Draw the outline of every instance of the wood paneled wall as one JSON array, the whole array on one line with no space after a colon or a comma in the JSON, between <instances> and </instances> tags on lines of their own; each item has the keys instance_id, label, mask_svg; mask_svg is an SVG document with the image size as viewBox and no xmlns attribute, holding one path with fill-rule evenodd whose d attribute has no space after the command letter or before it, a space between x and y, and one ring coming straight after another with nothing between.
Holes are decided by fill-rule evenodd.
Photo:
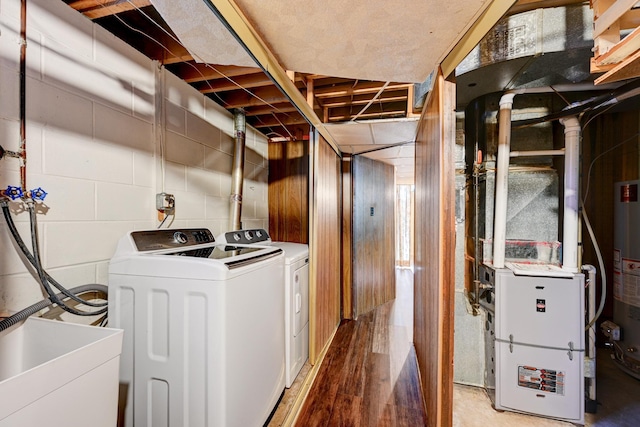
<instances>
[{"instance_id":1,"label":"wood paneled wall","mask_svg":"<svg viewBox=\"0 0 640 427\"><path fill-rule=\"evenodd\" d=\"M342 318L347 319L351 319L355 318L355 311L353 293L352 252L352 215L353 211L352 184L352 175L351 171L352 163L352 158L350 154L343 154L342 165L342 266Z\"/></svg>"},{"instance_id":2,"label":"wood paneled wall","mask_svg":"<svg viewBox=\"0 0 640 427\"><path fill-rule=\"evenodd\" d=\"M415 189L415 262L414 289L414 341L425 400L428 426L445 427L452 425L454 296L455 280L455 209L454 196L455 192L454 169L455 123L455 84L446 81L439 71L424 107L416 138Z\"/></svg>"},{"instance_id":3,"label":"wood paneled wall","mask_svg":"<svg viewBox=\"0 0 640 427\"><path fill-rule=\"evenodd\" d=\"M320 354L335 332L340 322L341 250L341 159L320 135L316 132L317 143L314 144L313 163L312 211L311 222L310 257L310 363L315 364Z\"/></svg>"},{"instance_id":4,"label":"wood paneled wall","mask_svg":"<svg viewBox=\"0 0 640 427\"><path fill-rule=\"evenodd\" d=\"M309 228L308 224L309 218L309 201L308 197L309 181L309 143L305 141L292 141L288 142L269 142L269 185L268 189L269 207L269 230L272 240L300 243L308 243Z\"/></svg>"},{"instance_id":5,"label":"wood paneled wall","mask_svg":"<svg viewBox=\"0 0 640 427\"><path fill-rule=\"evenodd\" d=\"M365 313L382 304L395 298L395 176L393 166L361 156L354 156L352 162L353 189L352 262L353 297L355 301L355 316Z\"/></svg>"}]
</instances>

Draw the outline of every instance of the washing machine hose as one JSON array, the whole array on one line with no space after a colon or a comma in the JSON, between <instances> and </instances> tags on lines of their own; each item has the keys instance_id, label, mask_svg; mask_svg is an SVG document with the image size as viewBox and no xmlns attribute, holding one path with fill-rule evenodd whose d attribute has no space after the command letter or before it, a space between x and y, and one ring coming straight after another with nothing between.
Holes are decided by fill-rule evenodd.
<instances>
[{"instance_id":1,"label":"washing machine hose","mask_svg":"<svg viewBox=\"0 0 640 427\"><path fill-rule=\"evenodd\" d=\"M27 203L30 216L31 233L32 241L33 255L28 249L18 232L12 217L6 200L1 200L0 204L2 207L4 217L13 238L23 254L36 271L40 282L49 297L37 304L45 304L45 307L51 304L55 304L64 310L72 314L82 316L91 316L103 314L107 312L107 301L99 302L85 301L77 296L77 292L72 292L59 283L48 274L42 267L39 256L39 247L37 233L37 222L34 202ZM99 310L91 311L78 310L67 305L63 300L67 298L86 306L100 308ZM85 285L96 287L106 294L106 286L97 284ZM59 290L61 294L55 294L50 285L51 284ZM42 309L35 310L34 313Z\"/></svg>"},{"instance_id":2,"label":"washing machine hose","mask_svg":"<svg viewBox=\"0 0 640 427\"><path fill-rule=\"evenodd\" d=\"M27 319L28 317L53 304L52 297L41 301L21 310L18 312L0 321L0 332L1 332ZM83 285L67 290L75 296L90 292L98 292L106 294L109 291L106 285L91 284L89 285ZM64 294L60 293L55 296L59 298L64 298Z\"/></svg>"}]
</instances>

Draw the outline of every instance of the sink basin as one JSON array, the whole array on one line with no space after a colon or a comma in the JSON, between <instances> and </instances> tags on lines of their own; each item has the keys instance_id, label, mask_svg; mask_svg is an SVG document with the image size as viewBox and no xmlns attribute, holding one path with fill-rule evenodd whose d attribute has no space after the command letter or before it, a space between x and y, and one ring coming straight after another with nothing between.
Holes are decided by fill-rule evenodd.
<instances>
[{"instance_id":1,"label":"sink basin","mask_svg":"<svg viewBox=\"0 0 640 427\"><path fill-rule=\"evenodd\" d=\"M116 426L117 416L119 363L122 343L123 330L95 327L30 317L21 325L0 333L0 394L2 401L0 408L0 427L19 426L37 426L84 427L88 426L111 427Z\"/></svg>"}]
</instances>

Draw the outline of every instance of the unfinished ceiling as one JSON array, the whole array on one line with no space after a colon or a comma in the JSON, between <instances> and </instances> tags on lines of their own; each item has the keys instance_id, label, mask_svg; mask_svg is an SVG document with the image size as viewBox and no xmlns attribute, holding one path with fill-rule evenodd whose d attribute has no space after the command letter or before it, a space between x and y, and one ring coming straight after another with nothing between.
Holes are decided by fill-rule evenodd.
<instances>
[{"instance_id":1,"label":"unfinished ceiling","mask_svg":"<svg viewBox=\"0 0 640 427\"><path fill-rule=\"evenodd\" d=\"M243 108L247 116L247 122L271 138L308 139L310 126L307 120L246 52L241 44L235 39L210 10L204 0L185 0L178 2L163 0L62 0L152 59L157 60L169 70L227 109ZM291 77L299 91L313 102L313 111L325 123L373 119L400 118L415 114L413 110L412 83L399 81L385 82L306 73L291 73ZM163 14L172 18L170 24L165 21Z\"/></svg>"},{"instance_id":2,"label":"unfinished ceiling","mask_svg":"<svg viewBox=\"0 0 640 427\"><path fill-rule=\"evenodd\" d=\"M414 82L422 82L440 62L452 70L513 4L510 14L536 8L563 6L582 2L577 0L464 0L445 2L434 0L411 2L396 0L330 0L322 2L307 0L180 0L62 0L166 68L230 111L239 107L245 110L248 123L274 140L308 139L312 121L342 152L353 153L369 152L368 156L394 164L400 169L412 163L405 156L412 148L395 146L415 137L416 120L420 111L414 107ZM266 64L245 50L247 37L257 41L272 58L272 63ZM220 9L229 10L244 23L244 30L239 31ZM294 95L278 81L273 68L285 75Z\"/></svg>"}]
</instances>

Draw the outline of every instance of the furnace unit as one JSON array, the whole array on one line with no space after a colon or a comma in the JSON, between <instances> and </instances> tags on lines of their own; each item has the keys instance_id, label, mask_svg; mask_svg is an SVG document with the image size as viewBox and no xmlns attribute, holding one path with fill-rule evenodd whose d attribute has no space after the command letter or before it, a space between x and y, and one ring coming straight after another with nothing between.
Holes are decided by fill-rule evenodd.
<instances>
[{"instance_id":1,"label":"furnace unit","mask_svg":"<svg viewBox=\"0 0 640 427\"><path fill-rule=\"evenodd\" d=\"M555 271L556 277L549 277L550 271L542 269L538 266L530 266L524 271L523 266L507 265L512 268L496 269L488 265L482 268L483 279L490 287L482 303L487 312L487 382L496 409L523 412L584 424L584 381L583 372L585 341L584 326L584 275Z\"/></svg>"}]
</instances>

